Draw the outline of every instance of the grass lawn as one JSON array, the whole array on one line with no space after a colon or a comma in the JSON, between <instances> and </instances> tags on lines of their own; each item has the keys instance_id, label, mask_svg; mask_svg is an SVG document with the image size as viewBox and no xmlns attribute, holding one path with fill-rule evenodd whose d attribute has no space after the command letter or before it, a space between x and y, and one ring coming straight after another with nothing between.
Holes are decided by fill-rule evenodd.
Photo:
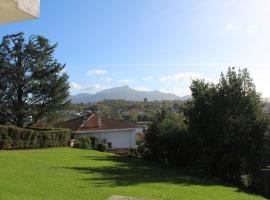
<instances>
[{"instance_id":1,"label":"grass lawn","mask_svg":"<svg viewBox=\"0 0 270 200\"><path fill-rule=\"evenodd\" d=\"M219 182L205 177L193 176L179 169L160 165L145 161L141 161L117 156L112 154L93 151L72 149L68 148L57 148L59 149L16 151L0 151L0 200L80 200L105 200L112 195L121 195L150 198L158 200L204 200L208 199L219 200L260 200L264 198L239 191L237 188L226 186Z\"/></svg>"}]
</instances>

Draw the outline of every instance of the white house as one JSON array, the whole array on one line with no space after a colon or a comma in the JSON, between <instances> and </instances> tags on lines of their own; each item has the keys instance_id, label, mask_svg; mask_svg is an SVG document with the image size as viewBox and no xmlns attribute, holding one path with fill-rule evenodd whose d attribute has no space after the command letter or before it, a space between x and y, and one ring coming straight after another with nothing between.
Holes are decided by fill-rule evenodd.
<instances>
[{"instance_id":1,"label":"white house","mask_svg":"<svg viewBox=\"0 0 270 200\"><path fill-rule=\"evenodd\" d=\"M136 147L137 136L142 133L142 128L130 123L128 123L116 120L110 119L106 116L102 116L98 113L94 113L85 117L81 117L57 124L55 127L71 129L76 137L95 137L101 140L105 139L108 144L110 149L131 149Z\"/></svg>"},{"instance_id":2,"label":"white house","mask_svg":"<svg viewBox=\"0 0 270 200\"><path fill-rule=\"evenodd\" d=\"M0 0L0 24L9 23L24 20L28 20L38 18L40 14L40 0Z\"/></svg>"}]
</instances>

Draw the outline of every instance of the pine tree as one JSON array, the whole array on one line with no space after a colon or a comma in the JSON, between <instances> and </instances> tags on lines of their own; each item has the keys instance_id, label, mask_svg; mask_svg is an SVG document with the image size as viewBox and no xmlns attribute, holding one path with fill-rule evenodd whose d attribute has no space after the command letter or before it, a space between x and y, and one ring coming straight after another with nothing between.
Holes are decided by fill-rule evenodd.
<instances>
[{"instance_id":1,"label":"pine tree","mask_svg":"<svg viewBox=\"0 0 270 200\"><path fill-rule=\"evenodd\" d=\"M69 90L68 77L64 70L65 65L60 64L54 57L54 52L58 44L51 45L49 40L39 35L33 35L27 40L22 32L17 34L4 36L0 46L0 117L1 123L6 123L15 125L21 127L27 127L31 126L43 118L46 114L60 109L67 104L67 98L69 95Z\"/></svg>"}]
</instances>

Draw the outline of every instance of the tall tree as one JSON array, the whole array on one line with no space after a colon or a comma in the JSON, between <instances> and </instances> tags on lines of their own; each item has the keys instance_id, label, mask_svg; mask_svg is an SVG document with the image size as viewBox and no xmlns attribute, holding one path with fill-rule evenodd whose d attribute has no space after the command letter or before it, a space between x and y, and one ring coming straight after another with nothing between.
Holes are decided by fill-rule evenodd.
<instances>
[{"instance_id":1,"label":"tall tree","mask_svg":"<svg viewBox=\"0 0 270 200\"><path fill-rule=\"evenodd\" d=\"M243 175L249 175L250 185L254 182L260 167L263 145L263 141L268 129L268 119L263 111L263 104L260 96L257 92L254 84L247 70L245 69L237 71L235 68L229 68L227 74L222 74L218 84L210 84L200 80L193 81L191 88L193 97L187 110L186 115L190 126L190 130L197 142L199 148L200 158L201 163L203 163L205 168L215 175L235 183L241 183Z\"/></svg>"},{"instance_id":2,"label":"tall tree","mask_svg":"<svg viewBox=\"0 0 270 200\"><path fill-rule=\"evenodd\" d=\"M27 127L31 126L43 118L46 114L60 109L66 105L69 94L69 90L68 77L64 70L65 65L60 64L54 57L54 52L58 44L50 44L49 40L39 35L32 35L27 40L22 32L17 34L4 36L0 46L0 119L5 120L6 123L12 124L21 127Z\"/></svg>"}]
</instances>

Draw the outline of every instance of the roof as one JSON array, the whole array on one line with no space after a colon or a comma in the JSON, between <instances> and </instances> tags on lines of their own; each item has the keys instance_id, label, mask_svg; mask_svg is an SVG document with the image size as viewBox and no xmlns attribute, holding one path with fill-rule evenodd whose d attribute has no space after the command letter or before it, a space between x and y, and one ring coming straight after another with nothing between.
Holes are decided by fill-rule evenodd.
<instances>
[{"instance_id":1,"label":"roof","mask_svg":"<svg viewBox=\"0 0 270 200\"><path fill-rule=\"evenodd\" d=\"M82 124L85 117L86 116L83 116L76 118L66 121L55 124L53 127L58 128L64 128L69 129L73 131L75 131L79 129Z\"/></svg>"},{"instance_id":2,"label":"roof","mask_svg":"<svg viewBox=\"0 0 270 200\"><path fill-rule=\"evenodd\" d=\"M60 123L57 124L53 127L60 128L65 128L69 129L73 131L90 131L105 130L120 129L124 129L137 128L137 126L133 124L121 121L110 119L109 120L108 116L103 116L99 127L99 117L98 113L94 113L89 117L90 116L85 117L81 117L70 120ZM85 128L84 126L84 119L86 119L87 120Z\"/></svg>"},{"instance_id":3,"label":"roof","mask_svg":"<svg viewBox=\"0 0 270 200\"><path fill-rule=\"evenodd\" d=\"M108 116L103 116L101 122L101 126L99 126L99 118L97 113L94 113L87 121L87 126L85 127L81 126L78 130L79 131L83 131L90 130L88 131L102 130L119 129L126 129L131 128L135 128L137 127L133 124L121 121L110 119L109 120Z\"/></svg>"}]
</instances>

